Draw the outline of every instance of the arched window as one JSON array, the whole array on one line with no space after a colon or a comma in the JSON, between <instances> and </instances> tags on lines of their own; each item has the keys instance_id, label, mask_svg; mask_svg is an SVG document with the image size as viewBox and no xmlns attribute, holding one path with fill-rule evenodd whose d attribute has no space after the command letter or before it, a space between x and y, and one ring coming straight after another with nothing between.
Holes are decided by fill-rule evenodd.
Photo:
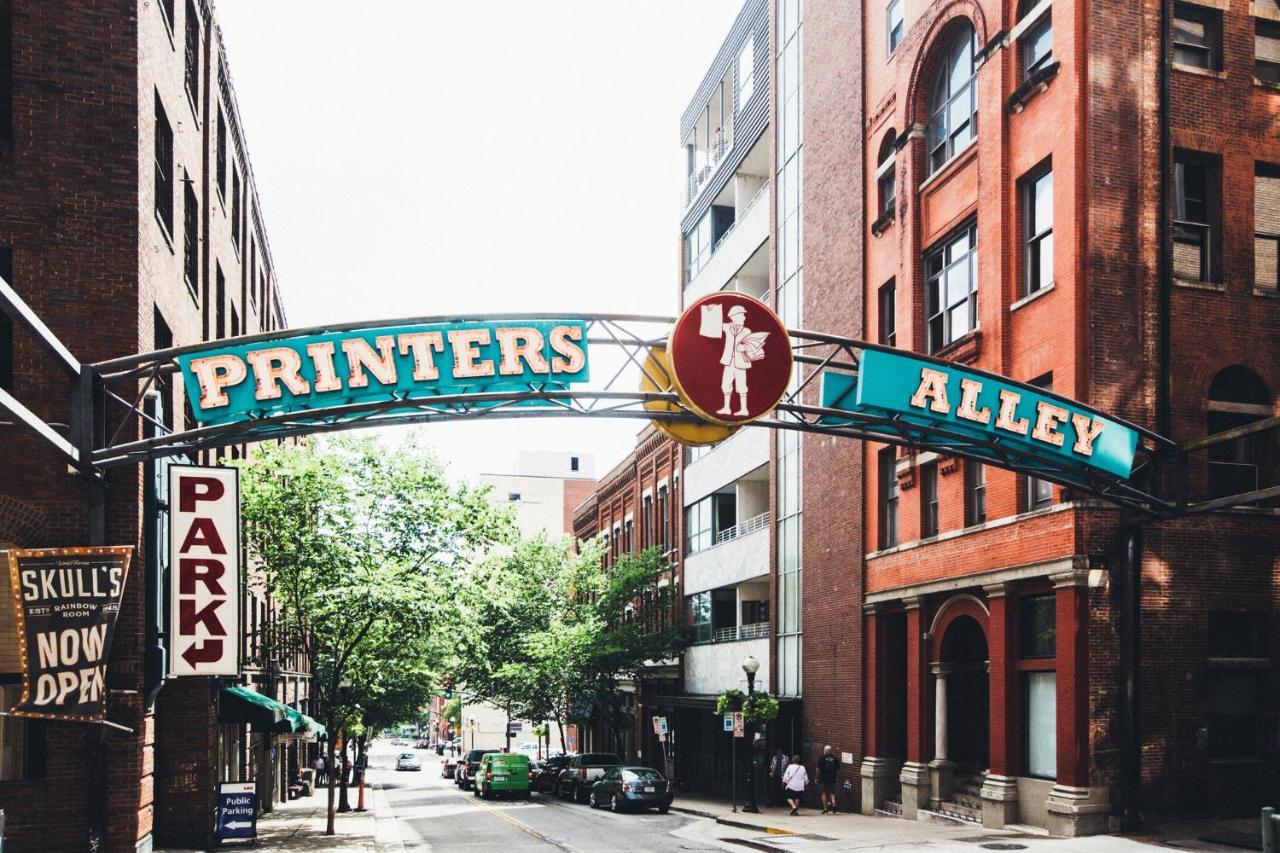
<instances>
[{"instance_id":1,"label":"arched window","mask_svg":"<svg viewBox=\"0 0 1280 853\"><path fill-rule=\"evenodd\" d=\"M894 144L896 136L895 131L891 128L884 137L878 153L876 174L878 193L877 214L884 214L893 207L896 195L895 150Z\"/></svg>"},{"instance_id":2,"label":"arched window","mask_svg":"<svg viewBox=\"0 0 1280 853\"><path fill-rule=\"evenodd\" d=\"M930 94L928 136L929 149L928 173L934 173L958 153L964 150L977 136L977 111L975 68L976 35L972 26L967 23L952 35L941 58Z\"/></svg>"},{"instance_id":3,"label":"arched window","mask_svg":"<svg viewBox=\"0 0 1280 853\"><path fill-rule=\"evenodd\" d=\"M1206 426L1209 436L1271 417L1273 410L1270 394L1264 382L1250 369L1237 365L1221 370L1211 382L1208 394ZM1208 447L1208 490L1210 498L1246 493L1259 488L1264 444L1255 433Z\"/></svg>"}]
</instances>

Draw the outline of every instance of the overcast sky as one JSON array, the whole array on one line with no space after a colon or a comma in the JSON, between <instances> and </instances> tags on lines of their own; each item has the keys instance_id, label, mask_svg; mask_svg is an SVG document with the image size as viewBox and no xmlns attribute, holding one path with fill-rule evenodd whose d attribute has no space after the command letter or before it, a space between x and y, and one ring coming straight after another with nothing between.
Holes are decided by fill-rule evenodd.
<instances>
[{"instance_id":1,"label":"overcast sky","mask_svg":"<svg viewBox=\"0 0 1280 853\"><path fill-rule=\"evenodd\" d=\"M217 7L271 249L291 325L466 312L536 311L676 313L678 280L678 224L681 211L680 117L740 7L742 0L372 0L358 4L317 0L218 0ZM600 473L629 451L640 421L543 419L479 424L456 423L418 427L459 476L506 468L518 448L594 452Z\"/></svg>"}]
</instances>

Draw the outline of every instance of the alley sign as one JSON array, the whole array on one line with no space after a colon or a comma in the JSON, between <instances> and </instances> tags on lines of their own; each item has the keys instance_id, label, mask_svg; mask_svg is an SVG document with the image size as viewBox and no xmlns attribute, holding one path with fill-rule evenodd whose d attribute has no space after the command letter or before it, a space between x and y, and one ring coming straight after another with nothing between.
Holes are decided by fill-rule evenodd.
<instances>
[{"instance_id":1,"label":"alley sign","mask_svg":"<svg viewBox=\"0 0 1280 853\"><path fill-rule=\"evenodd\" d=\"M1083 405L1047 391L953 364L917 358L907 354L867 348L863 350L857 376L825 371L822 376L822 405L827 408L883 416L900 424L939 428L1016 448L1022 453L1048 461L1056 469L1075 469L1077 478L1091 470L1128 479L1139 441L1138 431ZM981 444L966 447L967 452L984 454ZM823 417L826 423L840 423L839 415ZM1000 462L993 450L985 451L994 462ZM886 427L886 436L901 434Z\"/></svg>"},{"instance_id":2,"label":"alley sign","mask_svg":"<svg viewBox=\"0 0 1280 853\"><path fill-rule=\"evenodd\" d=\"M105 715L107 692L105 681L107 662L132 555L130 547L87 547L9 551L9 568L16 612L19 655L24 678L22 696L15 708L0 707L11 715L78 722L101 722Z\"/></svg>"},{"instance_id":3,"label":"alley sign","mask_svg":"<svg viewBox=\"0 0 1280 853\"><path fill-rule=\"evenodd\" d=\"M197 422L205 426L225 424L277 414L329 410L323 417L342 417L333 411L347 405L405 401L404 413L414 413L413 400L495 391L528 390L535 387L559 389L588 380L586 324L583 320L525 320L513 323L482 321L382 327L304 335L259 336L242 343L223 341L176 357ZM555 405L554 401L538 400L525 405Z\"/></svg>"},{"instance_id":4,"label":"alley sign","mask_svg":"<svg viewBox=\"0 0 1280 853\"><path fill-rule=\"evenodd\" d=\"M171 561L169 628L170 641L169 656L171 676L237 675L239 666L239 500L238 469L230 468L172 465L169 470Z\"/></svg>"}]
</instances>

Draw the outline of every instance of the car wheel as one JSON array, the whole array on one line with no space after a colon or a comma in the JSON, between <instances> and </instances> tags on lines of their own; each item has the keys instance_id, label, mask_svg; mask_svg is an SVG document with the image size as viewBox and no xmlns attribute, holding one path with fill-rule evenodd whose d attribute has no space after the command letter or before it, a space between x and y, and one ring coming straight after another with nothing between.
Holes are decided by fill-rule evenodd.
<instances>
[{"instance_id":1,"label":"car wheel","mask_svg":"<svg viewBox=\"0 0 1280 853\"><path fill-rule=\"evenodd\" d=\"M595 790L593 789L589 796L589 804L592 809L599 808L599 804Z\"/></svg>"},{"instance_id":2,"label":"car wheel","mask_svg":"<svg viewBox=\"0 0 1280 853\"><path fill-rule=\"evenodd\" d=\"M623 809L616 793L613 793L610 798L610 810L615 813L620 813Z\"/></svg>"}]
</instances>

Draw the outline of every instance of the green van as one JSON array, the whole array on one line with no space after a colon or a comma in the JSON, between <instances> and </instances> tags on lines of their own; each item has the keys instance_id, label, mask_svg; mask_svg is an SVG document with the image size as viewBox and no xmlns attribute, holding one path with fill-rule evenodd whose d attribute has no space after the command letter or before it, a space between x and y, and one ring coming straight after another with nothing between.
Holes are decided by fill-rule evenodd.
<instances>
[{"instance_id":1,"label":"green van","mask_svg":"<svg viewBox=\"0 0 1280 853\"><path fill-rule=\"evenodd\" d=\"M530 760L527 755L516 753L490 753L483 756L474 781L474 792L485 799L490 799L502 793L527 799L531 798L530 779Z\"/></svg>"}]
</instances>

